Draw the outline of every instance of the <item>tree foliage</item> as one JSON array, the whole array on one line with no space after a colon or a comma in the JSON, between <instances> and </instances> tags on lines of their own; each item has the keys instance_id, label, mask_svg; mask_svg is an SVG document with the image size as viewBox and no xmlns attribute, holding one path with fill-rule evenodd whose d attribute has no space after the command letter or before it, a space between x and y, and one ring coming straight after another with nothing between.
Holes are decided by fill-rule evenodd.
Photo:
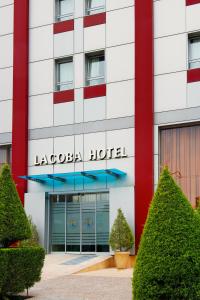
<instances>
[{"instance_id":1,"label":"tree foliage","mask_svg":"<svg viewBox=\"0 0 200 300\"><path fill-rule=\"evenodd\" d=\"M195 300L200 299L200 221L197 213L195 213L189 202L184 195L171 176L167 168L165 168L162 173L159 182L158 187L151 204L139 247L133 279L133 298L136 300L165 300L169 299L180 300Z\"/></svg>"},{"instance_id":2,"label":"tree foliage","mask_svg":"<svg viewBox=\"0 0 200 300\"><path fill-rule=\"evenodd\" d=\"M8 294L15 294L23 291L33 286L35 282L39 281L41 277L41 270L43 266L44 261L45 253L44 249L40 247L27 247L23 248L0 248L0 268L2 268L0 274L0 297L3 297Z\"/></svg>"},{"instance_id":3,"label":"tree foliage","mask_svg":"<svg viewBox=\"0 0 200 300\"><path fill-rule=\"evenodd\" d=\"M38 238L35 226L27 218L19 197L13 180L11 174L9 165L4 165L0 177L0 299L7 299L5 296L20 292L34 285L34 283L40 280L41 272L44 261L45 251L43 248L36 246L36 239ZM9 246L17 241L21 241L32 237L32 242L25 247L9 248Z\"/></svg>"},{"instance_id":4,"label":"tree foliage","mask_svg":"<svg viewBox=\"0 0 200 300\"><path fill-rule=\"evenodd\" d=\"M32 246L36 247L39 246L39 236L38 231L36 226L33 222L31 216L30 217L29 215L28 220L31 230L31 237L28 239L21 241L20 244L21 247L28 247Z\"/></svg>"},{"instance_id":5,"label":"tree foliage","mask_svg":"<svg viewBox=\"0 0 200 300\"><path fill-rule=\"evenodd\" d=\"M20 240L26 239L31 236L31 232L29 224L23 207L17 192L16 187L11 175L10 168L8 165L3 165L2 172L0 178L0 243L6 247L11 243Z\"/></svg>"},{"instance_id":6,"label":"tree foliage","mask_svg":"<svg viewBox=\"0 0 200 300\"><path fill-rule=\"evenodd\" d=\"M130 228L129 224L128 224L124 215L121 209L118 209L118 214L116 219L115 220L111 230L109 241L110 244L112 249L116 251L117 250L124 251L129 250L132 248L134 241L133 235Z\"/></svg>"}]
</instances>

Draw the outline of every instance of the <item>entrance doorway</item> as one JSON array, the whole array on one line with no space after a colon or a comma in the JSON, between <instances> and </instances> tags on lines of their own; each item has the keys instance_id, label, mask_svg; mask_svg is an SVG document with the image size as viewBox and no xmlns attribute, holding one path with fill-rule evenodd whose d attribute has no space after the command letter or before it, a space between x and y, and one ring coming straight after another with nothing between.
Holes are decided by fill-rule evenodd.
<instances>
[{"instance_id":1,"label":"entrance doorway","mask_svg":"<svg viewBox=\"0 0 200 300\"><path fill-rule=\"evenodd\" d=\"M106 191L102 193L69 194L56 194L50 195L50 247L52 252L73 252L86 253L105 252L109 252L109 245L108 241L109 237L109 195Z\"/></svg>"}]
</instances>

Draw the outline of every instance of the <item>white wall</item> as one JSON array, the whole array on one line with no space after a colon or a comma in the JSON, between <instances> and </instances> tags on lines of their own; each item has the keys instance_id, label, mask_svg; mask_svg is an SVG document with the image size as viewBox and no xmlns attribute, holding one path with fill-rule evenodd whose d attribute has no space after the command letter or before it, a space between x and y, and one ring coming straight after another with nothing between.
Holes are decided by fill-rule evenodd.
<instances>
[{"instance_id":1,"label":"white wall","mask_svg":"<svg viewBox=\"0 0 200 300\"><path fill-rule=\"evenodd\" d=\"M88 27L84 29L84 51L87 52L95 50L104 49L105 47L105 35L106 37L105 31L106 29L104 24L101 25Z\"/></svg>"},{"instance_id":2,"label":"white wall","mask_svg":"<svg viewBox=\"0 0 200 300\"><path fill-rule=\"evenodd\" d=\"M200 4L195 4L197 5L191 5L187 7L186 12L186 28L188 32L196 31L200 29L199 19L200 13Z\"/></svg>"},{"instance_id":3,"label":"white wall","mask_svg":"<svg viewBox=\"0 0 200 300\"><path fill-rule=\"evenodd\" d=\"M126 7L133 6L135 2L134 0L116 0L118 1L114 0L107 0L106 3L106 7L107 11L112 10L118 9Z\"/></svg>"},{"instance_id":4,"label":"white wall","mask_svg":"<svg viewBox=\"0 0 200 300\"><path fill-rule=\"evenodd\" d=\"M109 47L127 43L134 42L134 11L133 7L127 7L129 8L125 8L111 11L107 12L107 18L106 31L107 29L106 37L106 41L107 47Z\"/></svg>"},{"instance_id":5,"label":"white wall","mask_svg":"<svg viewBox=\"0 0 200 300\"><path fill-rule=\"evenodd\" d=\"M183 109L187 107L187 92L186 77L187 75L185 71L184 72L180 72L161 75L155 77L155 98L154 102L155 106L154 108L155 112L160 112L181 109Z\"/></svg>"},{"instance_id":6,"label":"white wall","mask_svg":"<svg viewBox=\"0 0 200 300\"><path fill-rule=\"evenodd\" d=\"M106 53L107 63L107 83L112 82L133 79L135 75L134 62L134 44L124 44L126 45L121 45L117 47L112 47L107 49L107 55ZM124 59L119 59L122 58Z\"/></svg>"},{"instance_id":7,"label":"white wall","mask_svg":"<svg viewBox=\"0 0 200 300\"><path fill-rule=\"evenodd\" d=\"M54 57L56 58L64 56L68 56L73 55L74 51L74 32L72 31L68 31L70 32L65 32L57 34L54 35Z\"/></svg>"},{"instance_id":8,"label":"white wall","mask_svg":"<svg viewBox=\"0 0 200 300\"><path fill-rule=\"evenodd\" d=\"M39 27L34 28L30 29L29 34L29 45L30 43L29 52L29 56L30 62L53 58L53 26L51 23L50 25Z\"/></svg>"},{"instance_id":9,"label":"white wall","mask_svg":"<svg viewBox=\"0 0 200 300\"><path fill-rule=\"evenodd\" d=\"M29 128L34 129L51 126L58 126L113 118L130 116L134 114L134 4L133 0L114 1L112 0L106 1L106 7L107 15L105 24L84 28L83 21L85 10L84 0L75 0L74 23L74 31L53 34L53 24L55 21L55 5L54 0L43 0L41 4L39 0L30 0L30 44L29 87L30 104L29 115ZM99 98L83 99L83 88L85 85L85 53L105 49L106 69L107 96ZM59 58L68 56L73 56L74 66L74 77L75 99L74 103L67 102L53 105L53 92L55 89L55 65L53 60ZM3 30L9 30L10 24ZM46 117L41 118L42 115Z\"/></svg>"},{"instance_id":10,"label":"white wall","mask_svg":"<svg viewBox=\"0 0 200 300\"><path fill-rule=\"evenodd\" d=\"M155 23L154 21L155 27L155 35L156 39L158 37L169 36L181 33L185 31L185 26L186 26L185 22L186 16L186 1L184 0L164 0L160 1L154 1L154 9Z\"/></svg>"},{"instance_id":11,"label":"white wall","mask_svg":"<svg viewBox=\"0 0 200 300\"><path fill-rule=\"evenodd\" d=\"M53 59L49 59L49 60L38 61L36 62L30 63L29 68L29 94L30 96L43 94L52 93L54 89L54 72L53 74L54 68L54 63ZM40 106L41 105L38 105L38 110Z\"/></svg>"},{"instance_id":12,"label":"white wall","mask_svg":"<svg viewBox=\"0 0 200 300\"><path fill-rule=\"evenodd\" d=\"M13 85L13 67L10 67L6 68L0 69L0 79L1 77L0 84L0 101L3 100L7 100L12 99Z\"/></svg>"},{"instance_id":13,"label":"white wall","mask_svg":"<svg viewBox=\"0 0 200 300\"><path fill-rule=\"evenodd\" d=\"M51 24L54 22L54 0L30 0L30 28L37 27L46 25Z\"/></svg>"},{"instance_id":14,"label":"white wall","mask_svg":"<svg viewBox=\"0 0 200 300\"><path fill-rule=\"evenodd\" d=\"M13 5L7 5L9 6L5 6L0 9L0 35L2 35L9 34L13 32ZM1 3L2 5L2 0Z\"/></svg>"},{"instance_id":15,"label":"white wall","mask_svg":"<svg viewBox=\"0 0 200 300\"><path fill-rule=\"evenodd\" d=\"M48 228L45 228L47 219L46 221L45 219L46 211L45 197L45 193L29 193L25 194L25 203L24 205L27 216L31 215L33 223L36 225L39 234L40 242L42 246L46 247L45 242L46 236L46 229Z\"/></svg>"},{"instance_id":16,"label":"white wall","mask_svg":"<svg viewBox=\"0 0 200 300\"><path fill-rule=\"evenodd\" d=\"M154 63L155 71L154 84L155 88L154 105L156 113L169 113L180 115L180 111L184 109L186 116L188 109L195 107L200 107L200 102L199 98L200 86L199 82L187 83L188 57L188 36L190 33L199 32L200 26L199 20L200 18L200 4L191 5L187 6L185 0L164 0L160 1L154 1L154 28L155 48ZM155 126L154 136L155 142L154 154L155 178L155 185L158 183L159 163L159 126ZM160 126L171 124L173 123L167 121L163 124L160 124ZM186 121L183 120L180 124Z\"/></svg>"},{"instance_id":17,"label":"white wall","mask_svg":"<svg viewBox=\"0 0 200 300\"><path fill-rule=\"evenodd\" d=\"M0 101L0 133L11 132L12 130L12 100L8 100L4 101Z\"/></svg>"},{"instance_id":18,"label":"white wall","mask_svg":"<svg viewBox=\"0 0 200 300\"><path fill-rule=\"evenodd\" d=\"M13 19L14 13L13 4L13 0L2 0L0 4L0 42L1 46L0 57L0 113L0 133L8 133L12 132L12 114L13 80Z\"/></svg>"},{"instance_id":19,"label":"white wall","mask_svg":"<svg viewBox=\"0 0 200 300\"><path fill-rule=\"evenodd\" d=\"M110 220L110 231L117 215L117 211L120 207L121 208L131 228L134 235L135 235L135 215L134 194L134 188L132 187L123 187L125 188L119 187L121 188L111 188L110 191L109 195L110 199L110 216L109 214Z\"/></svg>"},{"instance_id":20,"label":"white wall","mask_svg":"<svg viewBox=\"0 0 200 300\"><path fill-rule=\"evenodd\" d=\"M190 107L200 106L200 82L193 82L195 83L188 84L187 93L187 106Z\"/></svg>"},{"instance_id":21,"label":"white wall","mask_svg":"<svg viewBox=\"0 0 200 300\"><path fill-rule=\"evenodd\" d=\"M134 102L134 97L135 81L133 80L126 80L128 81L117 82L111 83L107 85L107 118L113 118L130 116L134 115L134 111L135 107Z\"/></svg>"}]
</instances>

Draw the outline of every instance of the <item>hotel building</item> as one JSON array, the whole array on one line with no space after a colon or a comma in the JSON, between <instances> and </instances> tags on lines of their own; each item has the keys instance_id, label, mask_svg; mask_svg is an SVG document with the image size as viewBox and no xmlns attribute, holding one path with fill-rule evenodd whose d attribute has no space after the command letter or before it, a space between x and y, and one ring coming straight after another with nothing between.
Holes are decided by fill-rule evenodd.
<instances>
[{"instance_id":1,"label":"hotel building","mask_svg":"<svg viewBox=\"0 0 200 300\"><path fill-rule=\"evenodd\" d=\"M7 162L12 165L12 173L27 214L31 216L39 231L41 244L50 252L104 253L110 251L108 240L110 230L116 216L118 207L122 209L135 235L137 247L140 238L150 202L158 181L160 170L164 165L168 165L176 181L180 184L192 205L196 205L200 197L200 0L29 0L0 0L0 164Z\"/></svg>"}]
</instances>

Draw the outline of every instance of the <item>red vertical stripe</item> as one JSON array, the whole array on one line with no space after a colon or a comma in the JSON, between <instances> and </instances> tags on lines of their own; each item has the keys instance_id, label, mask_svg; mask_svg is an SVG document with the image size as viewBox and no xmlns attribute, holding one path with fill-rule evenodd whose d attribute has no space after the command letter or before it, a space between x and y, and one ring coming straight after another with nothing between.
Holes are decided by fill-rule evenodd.
<instances>
[{"instance_id":1,"label":"red vertical stripe","mask_svg":"<svg viewBox=\"0 0 200 300\"><path fill-rule=\"evenodd\" d=\"M135 212L136 234L136 248L137 248L146 218L150 202L153 194L154 178L154 165L153 161L154 153L153 141L154 137L153 133L154 117L154 71L153 64L154 66L153 32L153 0L136 0L135 3Z\"/></svg>"},{"instance_id":2,"label":"red vertical stripe","mask_svg":"<svg viewBox=\"0 0 200 300\"><path fill-rule=\"evenodd\" d=\"M12 143L12 169L13 177L17 186L18 192L23 203L24 199L24 194L27 188L26 181L18 178L18 176L22 175L27 174L27 167L28 145L28 63L29 41L29 0L15 0L14 3L14 56L13 79L13 120Z\"/></svg>"}]
</instances>

